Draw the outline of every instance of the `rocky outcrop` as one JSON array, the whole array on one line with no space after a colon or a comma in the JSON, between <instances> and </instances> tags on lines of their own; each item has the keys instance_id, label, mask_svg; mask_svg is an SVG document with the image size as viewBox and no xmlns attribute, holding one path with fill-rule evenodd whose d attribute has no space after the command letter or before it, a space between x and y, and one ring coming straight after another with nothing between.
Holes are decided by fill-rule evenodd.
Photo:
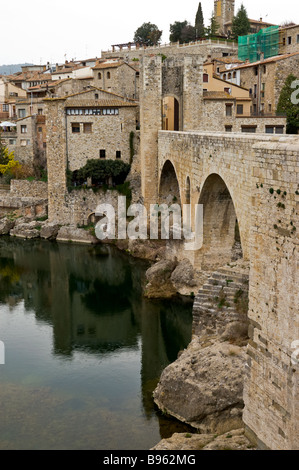
<instances>
[{"instance_id":1,"label":"rocky outcrop","mask_svg":"<svg viewBox=\"0 0 299 470\"><path fill-rule=\"evenodd\" d=\"M89 231L82 228L78 228L74 226L62 226L59 230L57 236L57 241L64 242L68 242L72 241L73 242L91 244L95 244L99 243L99 240Z\"/></svg>"},{"instance_id":2,"label":"rocky outcrop","mask_svg":"<svg viewBox=\"0 0 299 470\"><path fill-rule=\"evenodd\" d=\"M242 426L243 392L243 388L246 354L245 348L227 343L212 342L210 338L210 345L203 347L198 338L194 338L189 346L174 363L170 365L163 371L158 385L154 393L154 400L158 407L166 413L206 433L222 433Z\"/></svg>"},{"instance_id":3,"label":"rocky outcrop","mask_svg":"<svg viewBox=\"0 0 299 470\"><path fill-rule=\"evenodd\" d=\"M40 233L40 237L44 239L51 240L55 240L58 234L59 230L61 226L57 224L53 223L47 223L47 224L43 226Z\"/></svg>"},{"instance_id":4,"label":"rocky outcrop","mask_svg":"<svg viewBox=\"0 0 299 470\"><path fill-rule=\"evenodd\" d=\"M197 287L197 283L195 279L196 275L192 265L188 259L184 259L177 265L171 275L171 281L176 291L183 295L190 295L191 292L194 292L196 287Z\"/></svg>"},{"instance_id":5,"label":"rocky outcrop","mask_svg":"<svg viewBox=\"0 0 299 470\"><path fill-rule=\"evenodd\" d=\"M145 290L145 296L149 298L170 298L176 295L176 291L171 281L171 276L173 272L177 265L176 261L166 260L161 260L161 261L152 266L146 273L147 283Z\"/></svg>"},{"instance_id":6,"label":"rocky outcrop","mask_svg":"<svg viewBox=\"0 0 299 470\"><path fill-rule=\"evenodd\" d=\"M185 450L189 451L204 450L256 450L246 436L243 428L241 428L221 435L209 434L192 434L186 433L182 434L176 433L170 438L164 439L150 450L163 451L178 451Z\"/></svg>"},{"instance_id":7,"label":"rocky outcrop","mask_svg":"<svg viewBox=\"0 0 299 470\"><path fill-rule=\"evenodd\" d=\"M42 223L40 222L34 221L27 223L22 222L18 221L10 232L10 235L18 238L31 239L39 238L40 236L40 232L42 227Z\"/></svg>"},{"instance_id":8,"label":"rocky outcrop","mask_svg":"<svg viewBox=\"0 0 299 470\"><path fill-rule=\"evenodd\" d=\"M0 220L0 235L6 235L10 233L10 229L11 230L14 228L15 224L15 222L6 217L1 219Z\"/></svg>"},{"instance_id":9,"label":"rocky outcrop","mask_svg":"<svg viewBox=\"0 0 299 470\"><path fill-rule=\"evenodd\" d=\"M162 259L147 271L146 275L148 282L145 289L145 295L150 298L169 298L178 294L185 296L194 296L207 277L207 273L199 273L194 270L191 263L187 258L179 262L176 260ZM165 256L165 251L160 253Z\"/></svg>"}]
</instances>

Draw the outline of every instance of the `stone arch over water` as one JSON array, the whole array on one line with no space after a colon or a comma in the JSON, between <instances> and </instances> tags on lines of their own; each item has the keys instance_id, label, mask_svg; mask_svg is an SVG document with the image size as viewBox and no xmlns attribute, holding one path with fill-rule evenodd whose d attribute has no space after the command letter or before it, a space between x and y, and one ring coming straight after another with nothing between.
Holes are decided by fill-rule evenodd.
<instances>
[{"instance_id":1,"label":"stone arch over water","mask_svg":"<svg viewBox=\"0 0 299 470\"><path fill-rule=\"evenodd\" d=\"M238 219L231 194L224 180L218 174L214 173L208 176L203 185L200 194L198 203L203 205L203 246L198 252L197 256L203 269L210 269L225 265L231 261L242 257L242 246Z\"/></svg>"}]
</instances>

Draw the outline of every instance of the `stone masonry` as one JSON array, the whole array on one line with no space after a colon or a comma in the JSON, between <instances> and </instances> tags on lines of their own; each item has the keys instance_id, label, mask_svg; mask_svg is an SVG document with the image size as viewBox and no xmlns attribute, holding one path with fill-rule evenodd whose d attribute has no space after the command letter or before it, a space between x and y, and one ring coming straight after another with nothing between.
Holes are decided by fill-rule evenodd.
<instances>
[{"instance_id":1,"label":"stone masonry","mask_svg":"<svg viewBox=\"0 0 299 470\"><path fill-rule=\"evenodd\" d=\"M195 131L192 120L192 113L184 132L161 131L160 108L163 88L160 59L145 58L141 82L141 159L143 194L146 206L170 195L161 194L164 188L179 188L179 199L183 204L190 199L192 207L198 203L204 203L202 247L193 253L182 250L181 257L188 255L195 268L216 269L230 260L235 239L233 228L237 220L239 229L244 261L250 262L249 300L250 341L247 356L247 376L244 395L245 409L243 418L249 435L263 447L273 449L299 449L299 397L298 380L299 368L291 362L293 341L299 340L299 325L298 321L299 295L297 275L299 260L297 229L299 225L299 141L298 136L209 132ZM187 73L184 79L184 88L181 92L181 99L187 91L192 94L192 76ZM185 67L192 67L200 73L196 63L184 60ZM168 184L163 184L166 176ZM190 95L187 100L192 103Z\"/></svg>"}]
</instances>

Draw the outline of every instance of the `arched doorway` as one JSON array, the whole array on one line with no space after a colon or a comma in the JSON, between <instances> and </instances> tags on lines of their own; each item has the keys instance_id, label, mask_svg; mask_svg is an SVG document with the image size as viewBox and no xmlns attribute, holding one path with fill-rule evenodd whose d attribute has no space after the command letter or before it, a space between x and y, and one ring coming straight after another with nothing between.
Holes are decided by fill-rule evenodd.
<instances>
[{"instance_id":1,"label":"arched doorway","mask_svg":"<svg viewBox=\"0 0 299 470\"><path fill-rule=\"evenodd\" d=\"M180 126L179 124L180 120L179 115L179 103L177 99L171 96L168 96L163 99L162 111L163 121L163 130L175 131L179 131Z\"/></svg>"},{"instance_id":2,"label":"arched doorway","mask_svg":"<svg viewBox=\"0 0 299 470\"><path fill-rule=\"evenodd\" d=\"M203 245L197 254L197 258L201 268L208 270L222 266L232 261L242 257L242 252L241 239L238 221L233 201L230 193L223 179L218 174L211 174L206 180L202 188L199 200L199 204L203 204Z\"/></svg>"}]
</instances>

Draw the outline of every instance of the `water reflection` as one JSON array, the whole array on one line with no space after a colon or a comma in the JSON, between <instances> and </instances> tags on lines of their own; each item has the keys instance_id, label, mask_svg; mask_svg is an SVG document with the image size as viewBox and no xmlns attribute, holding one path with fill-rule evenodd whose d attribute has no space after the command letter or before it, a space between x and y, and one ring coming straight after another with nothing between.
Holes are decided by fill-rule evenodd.
<instances>
[{"instance_id":1,"label":"water reflection","mask_svg":"<svg viewBox=\"0 0 299 470\"><path fill-rule=\"evenodd\" d=\"M150 420L154 415L157 420L157 414L151 396L163 368L176 359L178 352L187 346L191 338L191 314L192 306L190 302L152 302L142 298L142 288L146 264L135 260L107 246L92 246L68 245L37 241L22 242L1 237L0 242L0 304L9 306L13 309L23 302L25 312L33 312L38 323L51 326L53 332L52 349L52 357L63 358L73 361L75 351L103 358L112 353L126 351L130 354L141 349L141 362L139 370L141 377L141 402L145 419ZM165 418L159 416L159 424L164 438L167 434ZM79 398L72 398L67 402L72 404L81 402Z\"/></svg>"}]
</instances>

